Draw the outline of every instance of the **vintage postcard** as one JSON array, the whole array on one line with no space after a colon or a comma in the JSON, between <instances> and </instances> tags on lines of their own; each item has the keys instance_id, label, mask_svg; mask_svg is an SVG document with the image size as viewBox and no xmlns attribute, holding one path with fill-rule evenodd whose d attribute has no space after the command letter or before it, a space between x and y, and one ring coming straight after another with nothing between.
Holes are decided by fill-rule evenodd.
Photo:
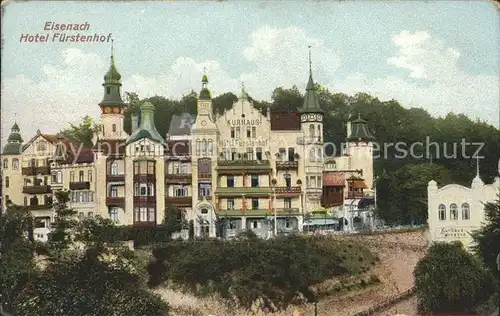
<instances>
[{"instance_id":1,"label":"vintage postcard","mask_svg":"<svg viewBox=\"0 0 500 316\"><path fill-rule=\"evenodd\" d=\"M500 286L500 21L498 1L8 1L2 2L1 90L0 315L234 316L257 315L497 315Z\"/></svg>"}]
</instances>

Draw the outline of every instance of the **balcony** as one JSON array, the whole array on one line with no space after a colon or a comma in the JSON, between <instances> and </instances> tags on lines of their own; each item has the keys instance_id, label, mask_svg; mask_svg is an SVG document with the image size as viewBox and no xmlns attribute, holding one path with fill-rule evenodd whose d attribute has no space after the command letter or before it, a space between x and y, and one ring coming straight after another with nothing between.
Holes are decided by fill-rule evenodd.
<instances>
[{"instance_id":1,"label":"balcony","mask_svg":"<svg viewBox=\"0 0 500 316\"><path fill-rule=\"evenodd\" d=\"M347 195L347 199L360 199L364 197L364 193L362 192L353 191L349 191Z\"/></svg>"},{"instance_id":2,"label":"balcony","mask_svg":"<svg viewBox=\"0 0 500 316\"><path fill-rule=\"evenodd\" d=\"M54 204L42 204L40 205L30 205L22 206L22 209L25 210L31 211L42 210L47 210L52 209L53 205Z\"/></svg>"},{"instance_id":3,"label":"balcony","mask_svg":"<svg viewBox=\"0 0 500 316\"><path fill-rule=\"evenodd\" d=\"M269 160L246 160L242 159L236 160L229 160L219 159L218 164L216 169L221 170L254 170L252 169L261 170L267 170L271 169Z\"/></svg>"},{"instance_id":4,"label":"balcony","mask_svg":"<svg viewBox=\"0 0 500 316\"><path fill-rule=\"evenodd\" d=\"M268 196L272 194L271 188L267 187L218 187L215 192L215 195L220 196L235 197L244 196L242 195L249 196Z\"/></svg>"},{"instance_id":5,"label":"balcony","mask_svg":"<svg viewBox=\"0 0 500 316\"><path fill-rule=\"evenodd\" d=\"M168 184L191 184L192 180L192 174L166 174L165 177L165 183Z\"/></svg>"},{"instance_id":6,"label":"balcony","mask_svg":"<svg viewBox=\"0 0 500 316\"><path fill-rule=\"evenodd\" d=\"M22 175L31 176L40 175L49 175L50 173L50 167L48 166L41 166L37 167L23 167L22 170Z\"/></svg>"},{"instance_id":7,"label":"balcony","mask_svg":"<svg viewBox=\"0 0 500 316\"><path fill-rule=\"evenodd\" d=\"M145 206L152 206L156 205L156 197L154 196L134 196L133 198L134 204L142 204Z\"/></svg>"},{"instance_id":8,"label":"balcony","mask_svg":"<svg viewBox=\"0 0 500 316\"><path fill-rule=\"evenodd\" d=\"M89 190L90 188L90 182L86 181L88 182L70 182L69 187L70 190Z\"/></svg>"},{"instance_id":9,"label":"balcony","mask_svg":"<svg viewBox=\"0 0 500 316\"><path fill-rule=\"evenodd\" d=\"M291 195L300 194L301 192L301 188L300 186L288 187L284 186L286 187L276 187L274 188L275 194L280 195Z\"/></svg>"},{"instance_id":10,"label":"balcony","mask_svg":"<svg viewBox=\"0 0 500 316\"><path fill-rule=\"evenodd\" d=\"M156 180L156 176L153 174L135 174L133 180L134 178L134 182L155 182Z\"/></svg>"},{"instance_id":11,"label":"balcony","mask_svg":"<svg viewBox=\"0 0 500 316\"><path fill-rule=\"evenodd\" d=\"M212 174L210 173L198 173L198 179L210 179L211 181L212 177Z\"/></svg>"},{"instance_id":12,"label":"balcony","mask_svg":"<svg viewBox=\"0 0 500 316\"><path fill-rule=\"evenodd\" d=\"M298 161L276 161L276 169L279 170L289 170L298 169Z\"/></svg>"},{"instance_id":13,"label":"balcony","mask_svg":"<svg viewBox=\"0 0 500 316\"><path fill-rule=\"evenodd\" d=\"M106 179L107 182L124 182L125 180L125 175L123 174L117 174L111 175L113 174L107 174Z\"/></svg>"},{"instance_id":14,"label":"balcony","mask_svg":"<svg viewBox=\"0 0 500 316\"><path fill-rule=\"evenodd\" d=\"M106 200L106 205L109 206L119 206L123 207L125 204L125 197L107 197Z\"/></svg>"},{"instance_id":15,"label":"balcony","mask_svg":"<svg viewBox=\"0 0 500 316\"><path fill-rule=\"evenodd\" d=\"M277 215L280 216L286 215L291 216L295 216L302 215L299 208L277 208L276 211ZM273 213L273 210L272 211Z\"/></svg>"},{"instance_id":16,"label":"balcony","mask_svg":"<svg viewBox=\"0 0 500 316\"><path fill-rule=\"evenodd\" d=\"M176 196L178 197L170 196L166 196L165 199L166 204L170 204L176 206L192 206L192 197L190 196Z\"/></svg>"},{"instance_id":17,"label":"balcony","mask_svg":"<svg viewBox=\"0 0 500 316\"><path fill-rule=\"evenodd\" d=\"M24 186L22 192L26 194L42 194L51 193L51 187L48 185L40 185L36 186Z\"/></svg>"},{"instance_id":18,"label":"balcony","mask_svg":"<svg viewBox=\"0 0 500 316\"><path fill-rule=\"evenodd\" d=\"M297 144L300 145L320 144L322 144L322 138L319 136L315 137L298 137L297 140Z\"/></svg>"}]
</instances>

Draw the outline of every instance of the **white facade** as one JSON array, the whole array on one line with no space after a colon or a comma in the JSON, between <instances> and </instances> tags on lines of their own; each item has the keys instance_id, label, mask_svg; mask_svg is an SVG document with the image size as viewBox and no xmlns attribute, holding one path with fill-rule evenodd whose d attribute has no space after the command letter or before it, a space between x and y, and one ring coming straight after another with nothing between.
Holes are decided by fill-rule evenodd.
<instances>
[{"instance_id":1,"label":"white facade","mask_svg":"<svg viewBox=\"0 0 500 316\"><path fill-rule=\"evenodd\" d=\"M484 204L488 202L492 202L496 199L500 189L500 178L496 177L493 184L485 185L477 175L472 182L471 187L467 187L455 184L452 184L439 188L434 180L430 181L428 185L428 218L429 232L428 234L429 244L438 241L461 241L467 249L474 244L470 233L481 227L485 217Z\"/></svg>"}]
</instances>

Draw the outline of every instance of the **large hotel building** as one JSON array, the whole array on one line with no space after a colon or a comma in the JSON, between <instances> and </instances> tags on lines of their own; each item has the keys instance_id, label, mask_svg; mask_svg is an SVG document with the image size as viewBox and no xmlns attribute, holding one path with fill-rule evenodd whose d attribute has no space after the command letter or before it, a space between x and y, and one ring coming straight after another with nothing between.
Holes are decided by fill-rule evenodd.
<instances>
[{"instance_id":1,"label":"large hotel building","mask_svg":"<svg viewBox=\"0 0 500 316\"><path fill-rule=\"evenodd\" d=\"M2 154L2 209L10 203L29 209L39 222L38 239L45 239L50 223L54 218L53 193L59 190L70 190L71 206L81 217L99 215L112 219L122 225L156 225L163 221L165 209L169 206L185 209L186 220L193 220L196 235L217 236L216 222L222 219L225 224L224 234L229 235L243 229L251 229L261 236L269 236L276 220L276 228L279 232L302 231L305 225L313 225L316 220L328 225L324 209L343 209L344 218L353 218L344 210L346 206L358 205L370 193L373 183L373 138L367 128L366 122L359 117L348 123L346 144L341 156L325 157L323 138L324 131L323 116L311 73L308 80L303 105L298 111L269 111L264 115L252 105L244 89L231 109L220 115L215 114L206 74L202 78L202 84L197 103L197 112L191 123L189 115L173 117L168 135L160 135L154 124L155 107L147 101L140 105L140 116L132 116L131 135L124 132L124 112L128 109L121 95L121 76L117 70L112 53L110 68L103 78L104 97L98 105L101 109L100 122L101 128L92 148L83 147L59 135L45 134L39 131L29 141L24 142L18 124L14 124Z\"/></svg>"}]
</instances>

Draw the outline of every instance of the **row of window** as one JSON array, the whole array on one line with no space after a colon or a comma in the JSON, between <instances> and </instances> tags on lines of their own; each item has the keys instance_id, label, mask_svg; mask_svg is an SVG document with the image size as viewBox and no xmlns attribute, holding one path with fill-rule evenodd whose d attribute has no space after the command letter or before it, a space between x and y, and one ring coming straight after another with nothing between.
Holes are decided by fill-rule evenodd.
<instances>
[{"instance_id":1,"label":"row of window","mask_svg":"<svg viewBox=\"0 0 500 316\"><path fill-rule=\"evenodd\" d=\"M134 171L134 175L143 174L155 175L155 162L153 161L135 161L133 164Z\"/></svg>"},{"instance_id":2,"label":"row of window","mask_svg":"<svg viewBox=\"0 0 500 316\"><path fill-rule=\"evenodd\" d=\"M231 131L230 132L231 138L241 138L242 135L241 134L242 129L239 127L231 127ZM249 138L256 138L256 128L255 126L251 127L247 126L249 127L246 127L246 137Z\"/></svg>"},{"instance_id":3,"label":"row of window","mask_svg":"<svg viewBox=\"0 0 500 316\"><path fill-rule=\"evenodd\" d=\"M43 205L51 205L53 202L53 197L49 195L44 195L43 198L43 200L38 200L40 199L36 196L33 196L29 198L25 196L24 199L23 204L24 202L24 206L28 206L28 205L32 206ZM5 196L5 197L8 202L10 200L8 195Z\"/></svg>"},{"instance_id":4,"label":"row of window","mask_svg":"<svg viewBox=\"0 0 500 316\"><path fill-rule=\"evenodd\" d=\"M322 180L321 176L306 176L306 187L309 188L322 188L323 184L322 185Z\"/></svg>"},{"instance_id":5,"label":"row of window","mask_svg":"<svg viewBox=\"0 0 500 316\"><path fill-rule=\"evenodd\" d=\"M46 159L30 159L28 162L28 166L31 167L43 167L47 166L47 163ZM20 165L20 163L18 158L13 158L12 161L12 169L14 170L18 170ZM3 161L3 169L8 169L9 167L9 163L8 158L4 158Z\"/></svg>"},{"instance_id":6,"label":"row of window","mask_svg":"<svg viewBox=\"0 0 500 316\"><path fill-rule=\"evenodd\" d=\"M469 220L470 218L470 205L467 203L463 203L461 206L461 219L464 220ZM459 215L458 208L457 204L454 203L450 205L449 220L457 220L459 219ZM447 218L446 206L444 204L440 204L438 208L438 212L439 220L446 220Z\"/></svg>"},{"instance_id":7,"label":"row of window","mask_svg":"<svg viewBox=\"0 0 500 316\"><path fill-rule=\"evenodd\" d=\"M185 197L189 196L189 186L181 185L177 185L173 186L173 196L176 197ZM208 197L212 195L212 189L210 184L199 184L198 188L199 196L204 197L202 196Z\"/></svg>"},{"instance_id":8,"label":"row of window","mask_svg":"<svg viewBox=\"0 0 500 316\"><path fill-rule=\"evenodd\" d=\"M92 191L71 191L70 194L70 201L73 203L87 203L94 202L94 195Z\"/></svg>"},{"instance_id":9,"label":"row of window","mask_svg":"<svg viewBox=\"0 0 500 316\"><path fill-rule=\"evenodd\" d=\"M316 130L315 126L311 124L309 127L309 137L311 138L315 137L322 136L321 129L321 125L318 124L317 127L317 133L316 135Z\"/></svg>"},{"instance_id":10,"label":"row of window","mask_svg":"<svg viewBox=\"0 0 500 316\"><path fill-rule=\"evenodd\" d=\"M249 160L263 160L263 155L262 148L258 147L255 151L255 156L254 153L254 149L252 148L247 148L247 150L245 154L238 153L236 148L223 148L221 152L225 157L226 160L236 160L244 158L244 159Z\"/></svg>"},{"instance_id":11,"label":"row of window","mask_svg":"<svg viewBox=\"0 0 500 316\"><path fill-rule=\"evenodd\" d=\"M87 179L85 179L85 172L83 171L79 171L78 176L78 181L76 182L86 182L84 181L92 182L93 171L92 170L88 170L87 175ZM74 171L70 171L70 182L75 182L75 173ZM57 179L57 175L55 180L60 180L58 179ZM61 181L62 179L62 173L61 175Z\"/></svg>"},{"instance_id":12,"label":"row of window","mask_svg":"<svg viewBox=\"0 0 500 316\"><path fill-rule=\"evenodd\" d=\"M208 141L204 139L203 140L197 139L196 144L196 154L197 156L204 155L209 155L209 156L213 155L213 150L214 148L212 139L208 139Z\"/></svg>"},{"instance_id":13,"label":"row of window","mask_svg":"<svg viewBox=\"0 0 500 316\"><path fill-rule=\"evenodd\" d=\"M235 200L232 198L228 198L226 201L227 204L226 205L228 210L234 210L235 208ZM251 201L251 209L255 210L259 209L259 198L252 198ZM292 199L288 197L287 197L283 199L283 208L291 208L292 203Z\"/></svg>"},{"instance_id":14,"label":"row of window","mask_svg":"<svg viewBox=\"0 0 500 316\"><path fill-rule=\"evenodd\" d=\"M136 207L134 210L134 218L135 222L156 222L156 211L154 207Z\"/></svg>"}]
</instances>

